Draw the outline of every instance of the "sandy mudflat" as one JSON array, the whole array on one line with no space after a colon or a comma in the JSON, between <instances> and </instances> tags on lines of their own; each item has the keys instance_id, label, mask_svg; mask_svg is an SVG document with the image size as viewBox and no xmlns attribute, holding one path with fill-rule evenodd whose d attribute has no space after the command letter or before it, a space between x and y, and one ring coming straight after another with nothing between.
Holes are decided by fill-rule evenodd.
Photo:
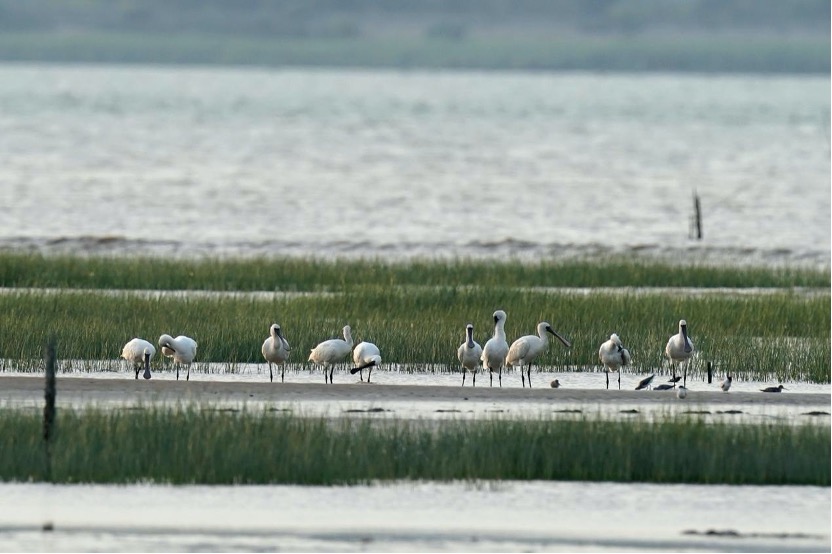
<instances>
[{"instance_id":1,"label":"sandy mudflat","mask_svg":"<svg viewBox=\"0 0 832 554\"><path fill-rule=\"evenodd\" d=\"M537 388L533 389L506 388L396 385L353 383L347 384L222 382L218 381L121 380L76 377L66 378L58 377L58 398L60 402L85 403L113 403L142 404L178 402L255 402L293 403L331 401L335 402L408 403L431 402L453 403L478 402L509 403L513 405L531 404L576 405L632 404L653 406L678 405L680 401L673 391L602 390ZM739 405L763 407L801 407L829 410L832 397L828 394L783 392L778 394L746 392L697 391L689 394L685 402L712 405ZM44 376L0 376L0 405L41 402L43 398Z\"/></svg>"}]
</instances>

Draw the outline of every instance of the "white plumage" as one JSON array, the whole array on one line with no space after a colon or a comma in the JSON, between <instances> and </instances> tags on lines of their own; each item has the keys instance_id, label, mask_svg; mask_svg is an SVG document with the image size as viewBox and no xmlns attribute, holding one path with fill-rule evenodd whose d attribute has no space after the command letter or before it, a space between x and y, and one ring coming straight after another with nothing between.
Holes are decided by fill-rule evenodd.
<instances>
[{"instance_id":1,"label":"white plumage","mask_svg":"<svg viewBox=\"0 0 832 554\"><path fill-rule=\"evenodd\" d=\"M547 333L551 334L557 338L567 347L571 347L571 343L555 331L548 322L540 322L537 326L537 335L527 335L519 338L512 343L506 358L506 365L511 366L519 365L524 388L525 386L525 377L523 373L523 367L528 364L528 377L529 387L531 387L531 381L530 376L532 363L538 356L545 352L548 346L548 337Z\"/></svg>"},{"instance_id":2,"label":"white plumage","mask_svg":"<svg viewBox=\"0 0 832 554\"><path fill-rule=\"evenodd\" d=\"M273 382L273 377L272 364L281 364L281 382L284 382L285 364L289 356L290 347L282 332L280 325L276 324L270 325L270 335L264 342L261 348L262 353L269 366L270 378L270 382Z\"/></svg>"},{"instance_id":3,"label":"white plumage","mask_svg":"<svg viewBox=\"0 0 832 554\"><path fill-rule=\"evenodd\" d=\"M682 399L686 398L687 394L687 388L683 385L678 387L677 392L677 398Z\"/></svg>"},{"instance_id":4,"label":"white plumage","mask_svg":"<svg viewBox=\"0 0 832 554\"><path fill-rule=\"evenodd\" d=\"M488 340L483 348L481 358L483 369L489 371L490 382L493 387L493 372L498 370L499 376L499 383L501 387L501 374L509 348L507 342L504 328L507 317L506 313L501 310L497 310L493 314L495 325L493 337Z\"/></svg>"},{"instance_id":5,"label":"white plumage","mask_svg":"<svg viewBox=\"0 0 832 554\"><path fill-rule=\"evenodd\" d=\"M599 350L599 359L605 368L606 378L606 387L609 388L609 371L618 372L618 379L619 391L621 387L621 369L629 364L631 360L630 352L623 346L622 342L617 334L613 333L608 340L603 343Z\"/></svg>"},{"instance_id":6,"label":"white plumage","mask_svg":"<svg viewBox=\"0 0 832 554\"><path fill-rule=\"evenodd\" d=\"M186 380L189 380L189 376L190 366L196 355L198 343L189 337L181 335L174 338L166 334L160 336L158 343L161 348L162 354L173 359L176 369L176 378L179 379L179 365L183 364L188 366Z\"/></svg>"},{"instance_id":7,"label":"white plumage","mask_svg":"<svg viewBox=\"0 0 832 554\"><path fill-rule=\"evenodd\" d=\"M730 389L732 382L732 377L729 375L727 375L725 380L722 382L721 387L722 391L726 392Z\"/></svg>"},{"instance_id":8,"label":"white plumage","mask_svg":"<svg viewBox=\"0 0 832 554\"><path fill-rule=\"evenodd\" d=\"M122 350L121 357L133 365L135 372L135 378L138 379L140 369L144 366L144 371L143 375L144 379L151 379L150 366L150 362L156 352L155 347L149 342L143 339L135 338L125 344Z\"/></svg>"},{"instance_id":9,"label":"white plumage","mask_svg":"<svg viewBox=\"0 0 832 554\"><path fill-rule=\"evenodd\" d=\"M467 371L472 371L473 386L475 386L476 373L483 351L482 347L478 343L473 340L474 325L469 323L466 327L466 339L459 347L457 351L457 355L463 369L463 376L462 385L463 387Z\"/></svg>"},{"instance_id":10,"label":"white plumage","mask_svg":"<svg viewBox=\"0 0 832 554\"><path fill-rule=\"evenodd\" d=\"M370 383L372 368L380 365L382 361L379 348L375 344L367 342L362 342L357 345L353 351L353 361L357 367L351 369L351 374L360 373L361 380L363 383L363 369L369 368L367 383Z\"/></svg>"},{"instance_id":11,"label":"white plumage","mask_svg":"<svg viewBox=\"0 0 832 554\"><path fill-rule=\"evenodd\" d=\"M328 383L332 383L332 377L334 370L334 364L341 362L347 357L352 349L353 343L350 325L343 326L343 333L344 339L332 339L322 342L312 349L308 360L324 367L325 384L327 381L327 370L329 369Z\"/></svg>"},{"instance_id":12,"label":"white plumage","mask_svg":"<svg viewBox=\"0 0 832 554\"><path fill-rule=\"evenodd\" d=\"M690 359L694 351L693 344L688 335L687 330L687 324L685 320L679 320L679 332L671 337L668 342L665 349L665 354L670 360L672 367L674 380L676 375L676 364L680 364ZM683 384L686 384L686 378L687 366L685 364Z\"/></svg>"}]
</instances>

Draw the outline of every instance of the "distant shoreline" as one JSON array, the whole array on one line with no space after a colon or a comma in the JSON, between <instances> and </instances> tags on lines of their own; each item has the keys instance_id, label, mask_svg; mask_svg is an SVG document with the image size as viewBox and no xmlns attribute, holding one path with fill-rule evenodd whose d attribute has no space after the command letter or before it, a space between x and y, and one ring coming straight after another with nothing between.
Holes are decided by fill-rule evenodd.
<instances>
[{"instance_id":1,"label":"distant shoreline","mask_svg":"<svg viewBox=\"0 0 832 554\"><path fill-rule=\"evenodd\" d=\"M0 34L0 62L22 62L246 66L269 67L385 68L403 70L475 70L645 72L788 74L828 74L830 65L830 41L828 36L745 36L700 34L679 36L653 35L616 36L574 35L563 37L522 36L450 39L375 37L319 38L253 37L217 34L149 34L102 32L8 32Z\"/></svg>"}]
</instances>

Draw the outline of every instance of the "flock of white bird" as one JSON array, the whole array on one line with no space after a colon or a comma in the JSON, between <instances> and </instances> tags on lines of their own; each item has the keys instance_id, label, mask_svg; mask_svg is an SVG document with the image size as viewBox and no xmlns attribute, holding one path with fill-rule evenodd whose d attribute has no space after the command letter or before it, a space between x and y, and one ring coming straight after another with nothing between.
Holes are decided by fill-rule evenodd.
<instances>
[{"instance_id":1,"label":"flock of white bird","mask_svg":"<svg viewBox=\"0 0 832 554\"><path fill-rule=\"evenodd\" d=\"M488 372L493 387L493 373L498 373L498 384L502 387L502 371L504 367L519 367L523 386L531 386L531 370L533 362L548 349L549 333L567 347L571 347L571 342L554 330L548 322L539 322L536 335L521 336L509 346L505 332L506 313L501 309L493 313L494 334L482 347L473 339L474 325L467 324L465 341L458 347L457 355L462 368L464 387L467 371L471 371L473 387L479 367ZM363 382L363 369L368 369L368 383L373 369L382 363L380 351L376 344L361 341L354 349L350 325L343 328L343 338L325 340L311 350L308 361L322 366L326 383L333 383L334 365L344 362L351 352L355 366L349 371L353 374L358 373ZM677 389L678 397L683 398L687 395L686 382L687 365L684 365L684 382L677 388L677 384L683 377L676 375L677 366L689 361L694 352L694 346L688 334L686 320L680 320L677 334L670 337L665 348L665 354L672 364L674 374L668 383L656 386L655 390ZM163 355L173 360L178 381L181 366L187 366L186 380L189 380L190 366L196 356L197 342L186 336L172 337L164 333L158 341ZM617 372L619 391L621 387L621 370L631 363L631 355L617 334L613 334L599 348L599 360L605 369L607 390L609 387L609 371ZM285 365L291 349L278 324L272 324L261 349L264 359L268 362L270 379L273 383L273 365L281 365L281 383L285 376ZM155 346L143 339L134 338L123 347L121 357L133 364L136 380L143 368L143 378L151 379L150 362L156 352ZM651 389L655 373L639 381L636 390ZM731 388L732 377L727 375L720 388L726 392ZM762 392L781 392L784 386L763 388ZM561 385L557 379L550 383L555 389Z\"/></svg>"}]
</instances>

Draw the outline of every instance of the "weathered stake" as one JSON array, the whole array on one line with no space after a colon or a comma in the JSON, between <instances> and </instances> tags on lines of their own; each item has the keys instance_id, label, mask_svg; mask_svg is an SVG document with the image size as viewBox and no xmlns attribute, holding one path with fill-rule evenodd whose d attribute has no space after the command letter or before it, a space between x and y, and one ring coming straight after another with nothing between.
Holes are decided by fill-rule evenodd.
<instances>
[{"instance_id":1,"label":"weathered stake","mask_svg":"<svg viewBox=\"0 0 832 554\"><path fill-rule=\"evenodd\" d=\"M712 384L712 364L709 360L707 363L707 380L708 384Z\"/></svg>"},{"instance_id":2,"label":"weathered stake","mask_svg":"<svg viewBox=\"0 0 832 554\"><path fill-rule=\"evenodd\" d=\"M56 376L56 348L54 335L48 339L45 349L45 401L43 417L43 436L45 451L45 472L47 481L52 482L52 471L50 442L54 432L54 427L56 411L55 407L56 389L55 374Z\"/></svg>"}]
</instances>

